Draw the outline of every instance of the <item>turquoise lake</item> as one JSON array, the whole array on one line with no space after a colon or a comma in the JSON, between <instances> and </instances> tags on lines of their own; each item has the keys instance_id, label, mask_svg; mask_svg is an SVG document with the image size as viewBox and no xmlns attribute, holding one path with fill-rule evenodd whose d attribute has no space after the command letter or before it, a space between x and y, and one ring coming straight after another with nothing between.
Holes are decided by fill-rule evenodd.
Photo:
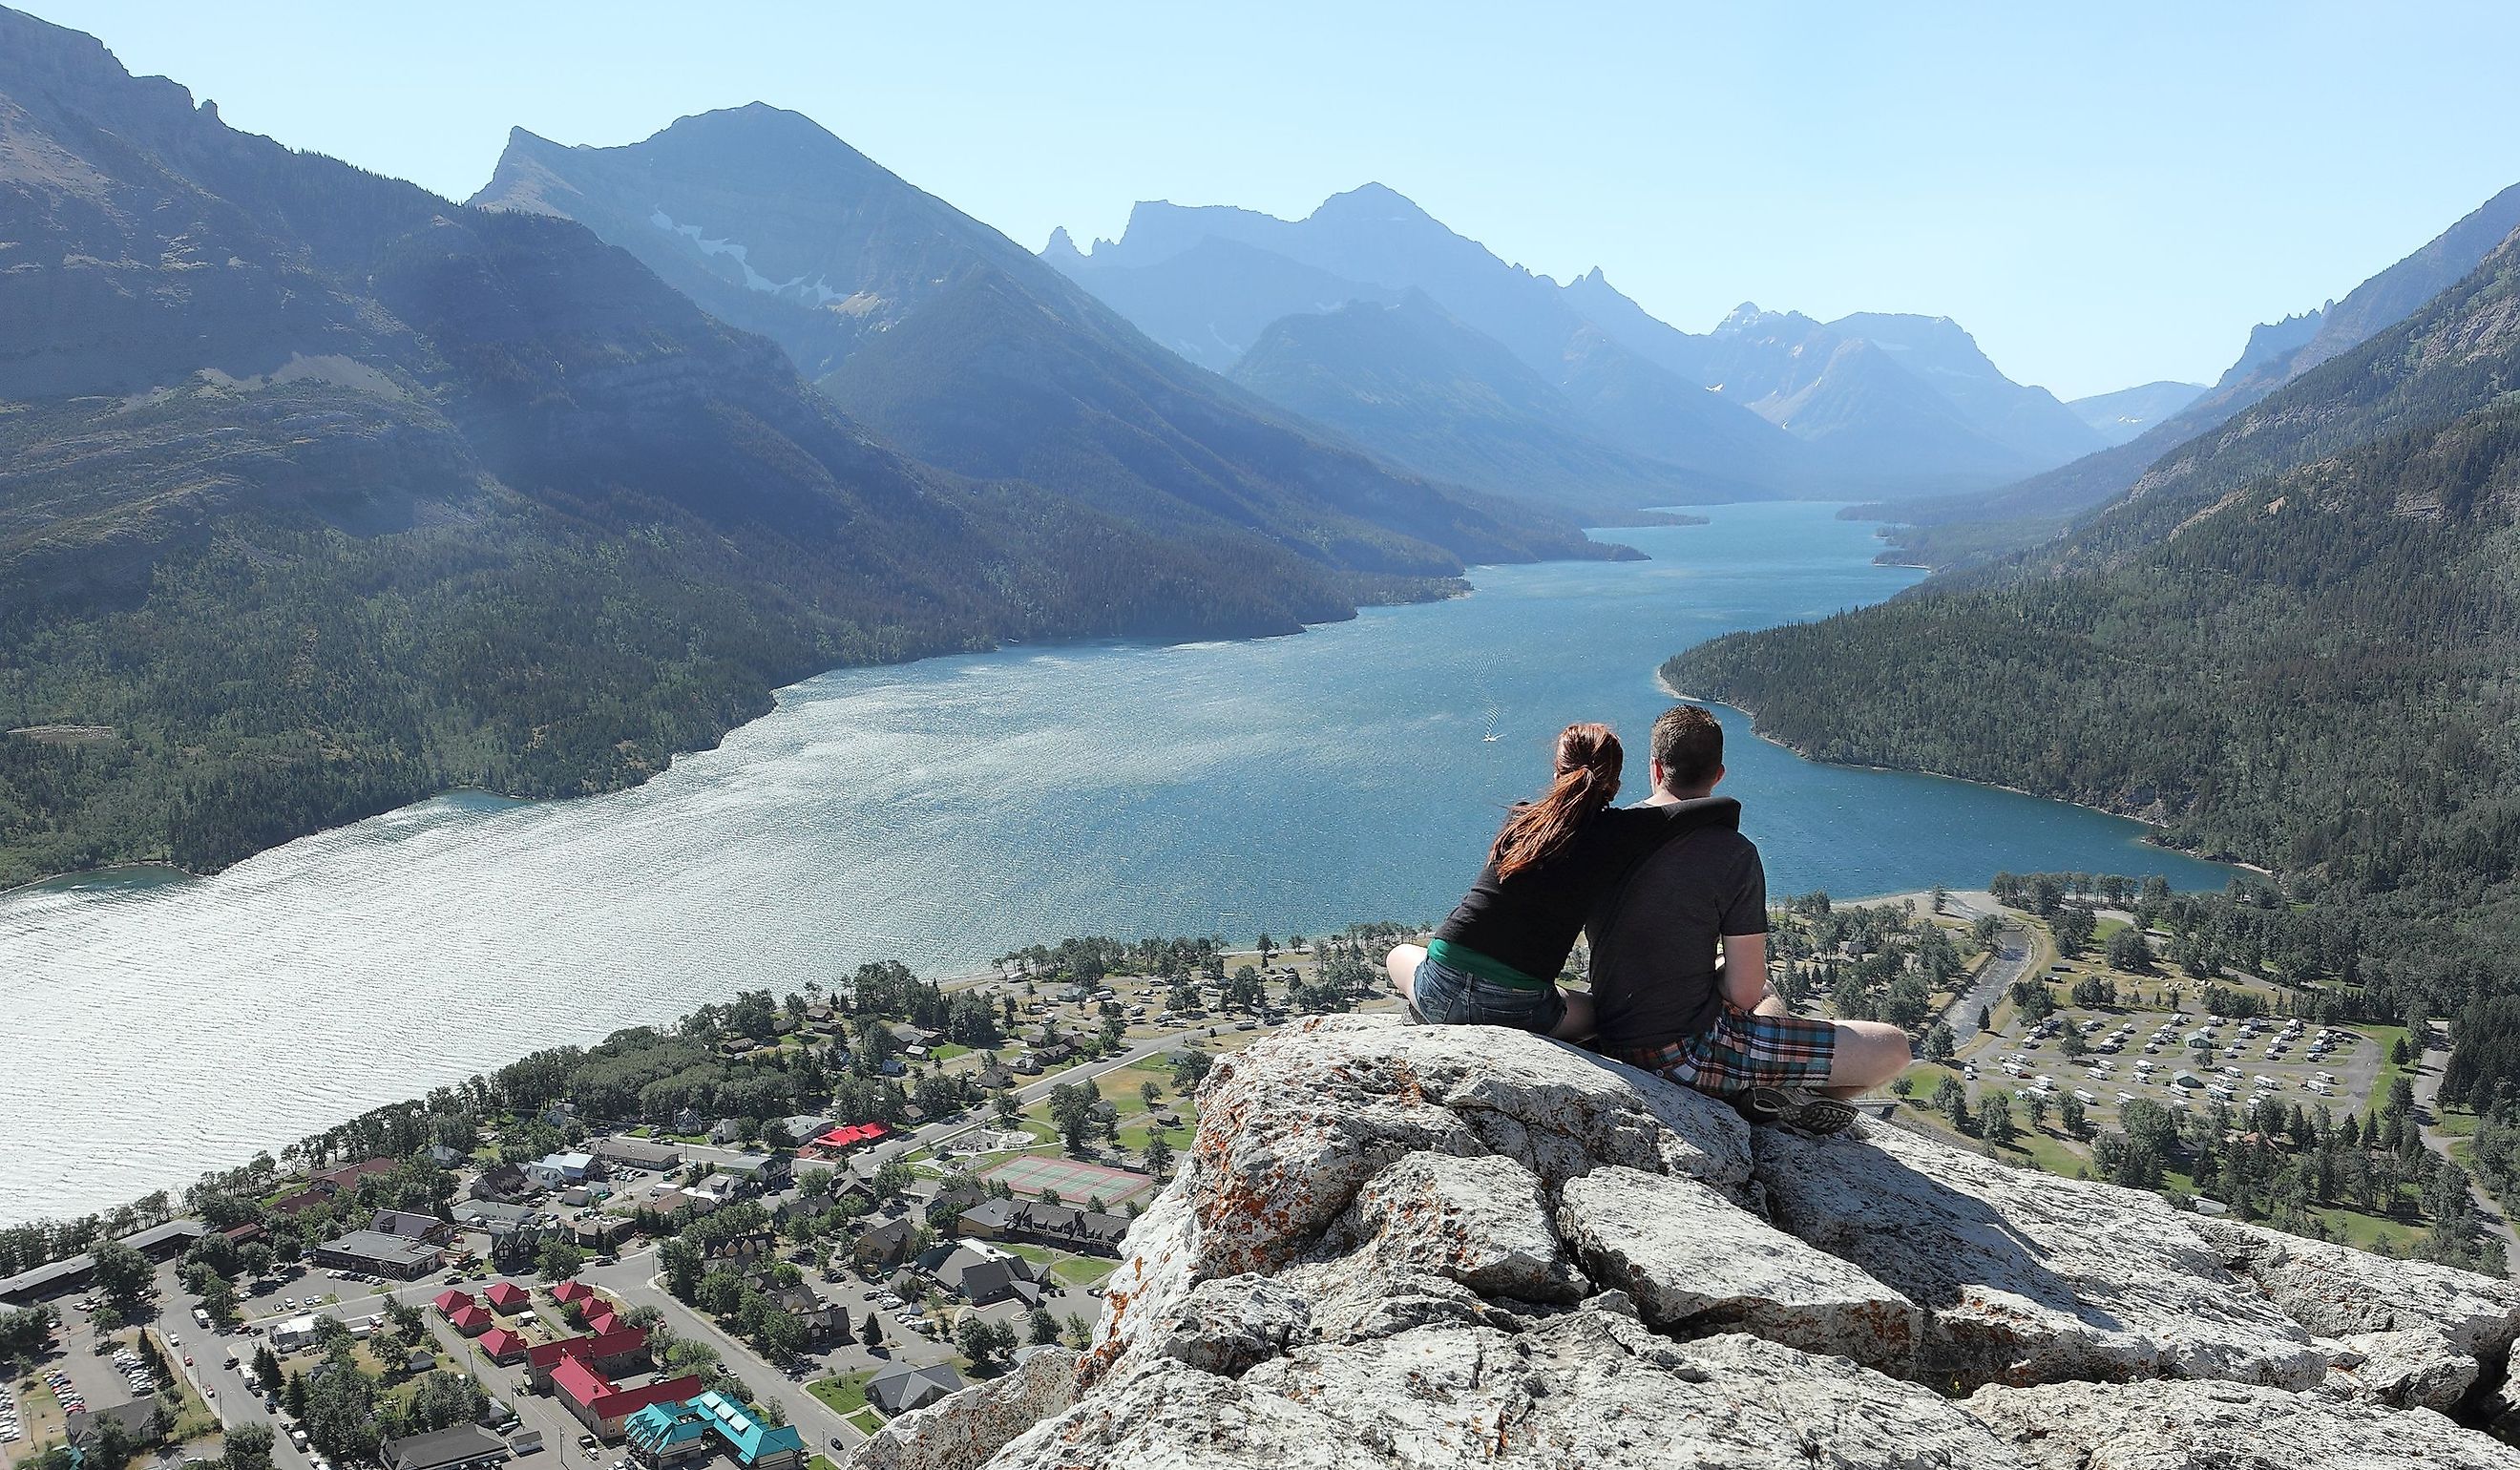
<instances>
[{"instance_id":1,"label":"turquoise lake","mask_svg":"<svg viewBox=\"0 0 2520 1470\"><path fill-rule=\"evenodd\" d=\"M127 874L61 882L0 897L0 981L20 1032L0 1093L0 1219L70 1214L115 1203L545 1046L583 1042L757 985L784 992L890 957L929 971L963 970L1020 945L1076 933L1320 933L1358 919L1439 917L1471 876L1507 803L1542 785L1553 733L1576 718L1607 721L1631 739L1631 799L1642 795L1642 739L1667 699L1654 673L1669 652L1723 632L1814 617L1895 595L1919 573L1870 564L1874 528L1798 505L1711 507L1711 525L1606 532L1650 554L1650 561L1477 568L1474 595L1251 643L1027 648L825 675L782 691L777 710L635 791L540 806L459 793L284 846L204 881ZM1728 709L1730 780L1778 896L1822 888L1842 897L1983 882L2002 869L2164 873L2180 888L2221 887L2229 870L2144 845L2137 824L2058 803L1936 778L1818 766L1759 739Z\"/></svg>"}]
</instances>

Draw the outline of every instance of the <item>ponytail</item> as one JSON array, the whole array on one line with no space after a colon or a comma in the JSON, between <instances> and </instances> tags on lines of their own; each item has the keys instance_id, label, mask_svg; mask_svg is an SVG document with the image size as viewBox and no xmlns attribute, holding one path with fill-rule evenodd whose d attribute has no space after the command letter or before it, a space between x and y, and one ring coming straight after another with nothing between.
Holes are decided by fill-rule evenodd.
<instances>
[{"instance_id":1,"label":"ponytail","mask_svg":"<svg viewBox=\"0 0 2520 1470\"><path fill-rule=\"evenodd\" d=\"M1623 758L1621 743L1607 727L1594 722L1568 726L1557 738L1554 780L1539 800L1516 807L1496 839L1489 855L1501 877L1508 877L1549 858L1561 848L1590 817L1608 806L1618 793Z\"/></svg>"}]
</instances>

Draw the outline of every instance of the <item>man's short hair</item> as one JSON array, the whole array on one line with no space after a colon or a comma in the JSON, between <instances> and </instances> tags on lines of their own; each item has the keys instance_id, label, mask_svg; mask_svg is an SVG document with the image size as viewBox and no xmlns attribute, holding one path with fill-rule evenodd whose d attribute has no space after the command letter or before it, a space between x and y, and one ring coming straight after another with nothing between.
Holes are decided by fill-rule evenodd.
<instances>
[{"instance_id":1,"label":"man's short hair","mask_svg":"<svg viewBox=\"0 0 2520 1470\"><path fill-rule=\"evenodd\" d=\"M1723 766L1723 729L1711 712L1698 705L1684 704L1669 709L1656 720L1651 735L1651 755L1661 768L1661 783L1664 790L1677 791L1703 784Z\"/></svg>"}]
</instances>

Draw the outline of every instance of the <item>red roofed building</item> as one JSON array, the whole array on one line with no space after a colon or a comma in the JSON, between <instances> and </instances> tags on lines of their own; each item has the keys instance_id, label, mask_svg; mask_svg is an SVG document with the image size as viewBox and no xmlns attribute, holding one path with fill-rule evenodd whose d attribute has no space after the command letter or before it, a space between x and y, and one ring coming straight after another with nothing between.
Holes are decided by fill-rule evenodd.
<instances>
[{"instance_id":1,"label":"red roofed building","mask_svg":"<svg viewBox=\"0 0 2520 1470\"><path fill-rule=\"evenodd\" d=\"M432 1306L442 1314L450 1318L461 1309L476 1306L475 1299L468 1292L450 1289L432 1299Z\"/></svg>"},{"instance_id":2,"label":"red roofed building","mask_svg":"<svg viewBox=\"0 0 2520 1470\"><path fill-rule=\"evenodd\" d=\"M447 1319L456 1330L468 1336L484 1332L495 1323L490 1314L477 1304L467 1304L448 1314Z\"/></svg>"},{"instance_id":3,"label":"red roofed building","mask_svg":"<svg viewBox=\"0 0 2520 1470\"><path fill-rule=\"evenodd\" d=\"M483 1334L479 1340L479 1348L492 1361L504 1364L512 1362L524 1356L529 1346L526 1340L517 1333L505 1328L493 1328Z\"/></svg>"},{"instance_id":4,"label":"red roofed building","mask_svg":"<svg viewBox=\"0 0 2520 1470\"><path fill-rule=\"evenodd\" d=\"M598 1307L591 1310L585 1325L589 1334L599 1337L617 1331L622 1324L618 1315L608 1307Z\"/></svg>"},{"instance_id":5,"label":"red roofed building","mask_svg":"<svg viewBox=\"0 0 2520 1470\"><path fill-rule=\"evenodd\" d=\"M648 1333L643 1328L623 1327L607 1334L573 1338L529 1346L526 1353L529 1384L538 1392L552 1389L556 1368L564 1361L578 1361L605 1375L643 1371L648 1367Z\"/></svg>"},{"instance_id":6,"label":"red roofed building","mask_svg":"<svg viewBox=\"0 0 2520 1470\"><path fill-rule=\"evenodd\" d=\"M310 1176L310 1185L318 1187L329 1186L336 1191L355 1188L360 1179L392 1174L398 1166L397 1160L385 1157L376 1157L358 1163L341 1166Z\"/></svg>"},{"instance_id":7,"label":"red roofed building","mask_svg":"<svg viewBox=\"0 0 2520 1470\"><path fill-rule=\"evenodd\" d=\"M578 1358L564 1358L552 1369L551 1385L562 1403L591 1432L607 1442L619 1440L624 1420L640 1409L655 1403L684 1401L698 1396L703 1386L698 1376L687 1376L660 1381L637 1388L619 1389Z\"/></svg>"},{"instance_id":8,"label":"red roofed building","mask_svg":"<svg viewBox=\"0 0 2520 1470\"><path fill-rule=\"evenodd\" d=\"M572 1279L558 1284L552 1288L553 1299L562 1305L585 1300L594 1296L593 1289L576 1280Z\"/></svg>"},{"instance_id":9,"label":"red roofed building","mask_svg":"<svg viewBox=\"0 0 2520 1470\"><path fill-rule=\"evenodd\" d=\"M890 1129L879 1121L835 1128L816 1137L810 1146L824 1151L836 1153L878 1140L888 1136Z\"/></svg>"},{"instance_id":10,"label":"red roofed building","mask_svg":"<svg viewBox=\"0 0 2520 1470\"><path fill-rule=\"evenodd\" d=\"M504 1314L512 1314L525 1309L530 1303L529 1293L512 1282L502 1281L491 1285L483 1295L487 1303L492 1309Z\"/></svg>"}]
</instances>

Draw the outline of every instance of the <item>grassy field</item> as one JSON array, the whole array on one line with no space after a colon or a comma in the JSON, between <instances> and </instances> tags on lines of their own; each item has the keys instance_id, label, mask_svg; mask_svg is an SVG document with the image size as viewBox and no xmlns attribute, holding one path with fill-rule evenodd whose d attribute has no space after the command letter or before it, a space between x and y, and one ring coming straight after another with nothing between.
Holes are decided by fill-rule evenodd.
<instances>
[{"instance_id":1,"label":"grassy field","mask_svg":"<svg viewBox=\"0 0 2520 1470\"><path fill-rule=\"evenodd\" d=\"M871 1371L835 1375L815 1381L808 1386L808 1393L844 1417L869 1406L864 1386L876 1375Z\"/></svg>"},{"instance_id":2,"label":"grassy field","mask_svg":"<svg viewBox=\"0 0 2520 1470\"><path fill-rule=\"evenodd\" d=\"M1090 1286L1104 1280L1119 1265L1118 1261L1077 1257L1071 1257L1053 1265L1052 1271L1058 1279L1071 1286Z\"/></svg>"}]
</instances>

